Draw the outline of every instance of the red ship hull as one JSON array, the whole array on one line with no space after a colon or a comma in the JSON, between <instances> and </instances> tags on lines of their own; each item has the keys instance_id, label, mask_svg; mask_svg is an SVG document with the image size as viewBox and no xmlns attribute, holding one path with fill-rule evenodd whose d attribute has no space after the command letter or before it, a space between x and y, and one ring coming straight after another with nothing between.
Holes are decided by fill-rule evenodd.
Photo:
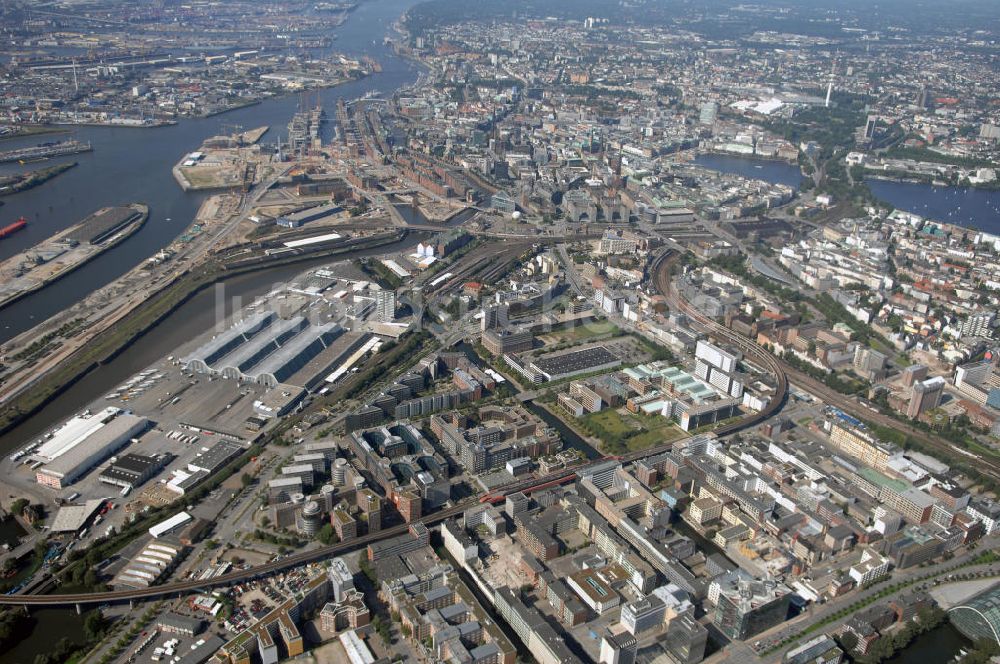
<instances>
[{"instance_id":1,"label":"red ship hull","mask_svg":"<svg viewBox=\"0 0 1000 664\"><path fill-rule=\"evenodd\" d=\"M27 226L27 221L23 216L16 221L0 229L0 239L5 238L23 229Z\"/></svg>"}]
</instances>

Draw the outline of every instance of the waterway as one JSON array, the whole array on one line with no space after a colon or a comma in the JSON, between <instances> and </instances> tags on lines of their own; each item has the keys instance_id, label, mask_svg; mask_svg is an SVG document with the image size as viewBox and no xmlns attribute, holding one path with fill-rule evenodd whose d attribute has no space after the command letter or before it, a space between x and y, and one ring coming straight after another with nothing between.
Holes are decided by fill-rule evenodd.
<instances>
[{"instance_id":1,"label":"waterway","mask_svg":"<svg viewBox=\"0 0 1000 664\"><path fill-rule=\"evenodd\" d=\"M544 407L532 401L525 404L528 409L543 420L546 424L553 427L559 434L564 444L564 448L573 448L582 451L589 460L597 459L602 456L601 452L591 445L564 422Z\"/></svg>"},{"instance_id":2,"label":"waterway","mask_svg":"<svg viewBox=\"0 0 1000 664\"><path fill-rule=\"evenodd\" d=\"M0 518L0 545L6 545L14 548L19 544L20 540L26 533L21 526L13 516L9 516L5 518Z\"/></svg>"},{"instance_id":3,"label":"waterway","mask_svg":"<svg viewBox=\"0 0 1000 664\"><path fill-rule=\"evenodd\" d=\"M84 643L86 639L84 629L84 615L77 615L74 609L40 608L31 611L31 622L26 624L27 628L22 639L12 647L0 654L0 662L15 664L31 664L37 655L45 653L61 639L65 638L74 643ZM42 638L32 638L35 634L42 635Z\"/></svg>"},{"instance_id":4,"label":"waterway","mask_svg":"<svg viewBox=\"0 0 1000 664\"><path fill-rule=\"evenodd\" d=\"M927 184L878 180L868 178L867 184L877 198L887 202L898 208L930 219L977 229L993 234L1000 234L1000 191L961 187L940 187Z\"/></svg>"},{"instance_id":5,"label":"waterway","mask_svg":"<svg viewBox=\"0 0 1000 664\"><path fill-rule=\"evenodd\" d=\"M758 159L716 154L702 154L695 158L694 162L706 168L717 171L789 186L795 188L799 187L803 178L798 165L782 161Z\"/></svg>"},{"instance_id":6,"label":"waterway","mask_svg":"<svg viewBox=\"0 0 1000 664\"><path fill-rule=\"evenodd\" d=\"M0 342L6 341L80 300L87 294L117 278L171 242L189 226L206 194L184 193L171 176L172 166L187 152L197 149L205 138L223 133L223 125L240 125L247 129L265 125L272 127L263 140L268 143L285 136L287 123L298 109L299 96L289 95L212 117L180 120L177 125L157 128L76 127L73 132L78 140L92 142L94 151L43 162L42 166L74 160L80 165L40 187L6 198L0 210L0 227L23 215L29 222L28 228L0 241L0 261L21 252L102 207L137 201L150 206L150 217L144 227L127 240L75 271L73 276L20 301L0 312ZM383 70L364 79L321 91L321 103L332 112L338 98L355 99L373 90L386 95L415 82L420 66L397 56L382 42L399 16L420 0L375 0L363 2L335 32L334 50L354 56L370 55L383 66ZM4 141L4 149L56 139L48 136ZM27 168L38 168L40 164L0 166L0 174Z\"/></svg>"},{"instance_id":7,"label":"waterway","mask_svg":"<svg viewBox=\"0 0 1000 664\"><path fill-rule=\"evenodd\" d=\"M917 664L936 663L945 664L952 661L962 648L969 649L971 642L947 621L938 627L918 637L906 648L887 660L884 664Z\"/></svg>"},{"instance_id":8,"label":"waterway","mask_svg":"<svg viewBox=\"0 0 1000 664\"><path fill-rule=\"evenodd\" d=\"M83 408L98 396L106 393L132 375L171 353L181 344L202 334L259 296L267 293L311 267L345 259L349 257L323 257L230 278L198 293L113 359L86 375L34 415L0 437L0 455L9 453ZM349 254L353 258L399 251L414 246L427 237L427 233L411 232L403 241Z\"/></svg>"},{"instance_id":9,"label":"waterway","mask_svg":"<svg viewBox=\"0 0 1000 664\"><path fill-rule=\"evenodd\" d=\"M867 178L866 181L875 197L898 208L930 219L977 229L994 234L1000 234L1000 191L961 187L942 187L919 183L887 181ZM693 161L709 169L796 187L800 184L802 177L797 166L784 162L715 154L703 154Z\"/></svg>"}]
</instances>

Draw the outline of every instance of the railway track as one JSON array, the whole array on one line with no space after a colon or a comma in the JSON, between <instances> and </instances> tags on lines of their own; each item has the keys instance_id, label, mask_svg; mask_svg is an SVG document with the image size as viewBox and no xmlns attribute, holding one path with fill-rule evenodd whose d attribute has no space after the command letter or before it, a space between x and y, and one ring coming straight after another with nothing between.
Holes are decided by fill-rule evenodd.
<instances>
[{"instance_id":1,"label":"railway track","mask_svg":"<svg viewBox=\"0 0 1000 664\"><path fill-rule=\"evenodd\" d=\"M292 554L271 562L207 579L194 579L152 586L142 589L85 593L38 595L0 595L0 606L59 606L127 602L164 597L179 597L189 593L238 584L245 581L262 578L298 566L326 559L362 548L373 542L404 534L409 529L409 524L400 524L369 535L304 552ZM571 472L561 470L540 478L527 479L498 488L494 493L474 496L452 507L421 518L418 522L430 527L480 504L484 499L554 484L590 465L613 459L627 462L658 454L670 449L673 444L666 444L620 457L607 457L593 461Z\"/></svg>"},{"instance_id":2,"label":"railway track","mask_svg":"<svg viewBox=\"0 0 1000 664\"><path fill-rule=\"evenodd\" d=\"M737 348L775 376L776 386L775 393L763 410L716 429L715 434L722 436L748 429L761 423L778 413L787 401L789 383L786 372L776 357L757 344L741 336L702 314L690 305L679 295L670 278L670 268L680 256L675 252L669 251L662 254L655 260L650 269L657 288L673 308L684 313L699 323L713 338L724 341Z\"/></svg>"},{"instance_id":3,"label":"railway track","mask_svg":"<svg viewBox=\"0 0 1000 664\"><path fill-rule=\"evenodd\" d=\"M680 256L674 252L666 252L655 260L650 269L657 287L666 298L670 306L694 319L713 336L726 341L752 357L777 377L778 389L775 397L764 410L756 415L715 430L718 435L733 433L763 421L777 413L786 401L790 379L827 403L860 419L903 432L929 448L951 456L957 452L963 456L970 455L965 450L898 420L862 405L850 397L835 391L816 379L786 363L756 343L734 332L702 314L684 300L677 291L670 279L670 267ZM1000 462L976 455L974 459L970 457L985 475L1000 481Z\"/></svg>"}]
</instances>

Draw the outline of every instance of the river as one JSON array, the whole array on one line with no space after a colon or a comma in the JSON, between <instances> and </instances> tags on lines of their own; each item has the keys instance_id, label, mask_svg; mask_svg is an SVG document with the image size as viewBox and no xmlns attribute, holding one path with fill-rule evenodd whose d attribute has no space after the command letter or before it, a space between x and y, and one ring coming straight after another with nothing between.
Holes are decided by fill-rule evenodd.
<instances>
[{"instance_id":1,"label":"river","mask_svg":"<svg viewBox=\"0 0 1000 664\"><path fill-rule=\"evenodd\" d=\"M223 124L239 124L248 129L267 124L273 129L264 139L271 141L283 133L298 105L297 97L287 96L207 119L182 120L178 125L155 129L77 128L76 138L93 142L95 151L64 159L81 164L44 186L5 199L6 205L0 208L0 225L23 215L29 219L29 228L0 243L0 260L22 251L102 206L141 200L151 207L150 219L142 229L126 241L75 272L73 276L0 312L0 342L29 328L119 276L173 240L190 224L204 195L184 193L172 178L171 167L186 152L197 148L204 138L220 133ZM206 331L216 320L216 302L223 301L231 309L234 302L245 301L313 265L331 261L327 258L231 278L220 286L199 293L123 353L84 378L24 424L0 438L0 450L9 450L75 411L124 378L170 352L181 341ZM395 19L420 0L375 0L362 3L336 33L335 49L355 56L370 55L379 61L384 71L364 79L321 92L322 105L333 109L338 97L357 98L374 89L386 95L417 80L418 66L395 55L381 43ZM82 619L71 609L46 609L33 612L36 621L33 633L60 634L76 640L82 637ZM45 639L26 638L0 656L0 662L30 663L51 644ZM412 233L397 249L423 239L421 233ZM41 140L5 141L4 148Z\"/></svg>"},{"instance_id":2,"label":"river","mask_svg":"<svg viewBox=\"0 0 1000 664\"><path fill-rule=\"evenodd\" d=\"M934 220L978 229L989 233L1000 234L1000 191L960 187L941 187L918 183L888 181L866 178L867 183L875 197L896 207ZM798 166L784 162L715 154L704 154L697 157L694 162L710 169L797 187L802 179Z\"/></svg>"},{"instance_id":3,"label":"river","mask_svg":"<svg viewBox=\"0 0 1000 664\"><path fill-rule=\"evenodd\" d=\"M149 221L130 238L75 271L72 277L25 298L0 312L0 344L82 299L85 295L119 277L169 243L190 225L205 194L183 192L174 180L170 169L187 152L197 149L205 138L222 133L224 125L240 125L247 129L269 124L271 129L263 140L269 143L286 134L286 126L298 108L299 96L288 95L208 118L180 120L177 125L155 128L71 127L77 139L92 142L95 151L25 166L0 164L0 174L75 160L79 165L42 186L5 198L0 211L0 226L23 216L29 220L28 228L0 241L0 261L21 252L104 206L138 201L150 206ZM387 95L416 81L419 66L394 54L382 41L398 17L419 0L370 0L363 2L335 32L334 50L354 56L369 55L382 64L383 72L321 92L322 105L332 111L338 98L356 99L373 90ZM3 141L2 150L63 137L46 136Z\"/></svg>"}]
</instances>

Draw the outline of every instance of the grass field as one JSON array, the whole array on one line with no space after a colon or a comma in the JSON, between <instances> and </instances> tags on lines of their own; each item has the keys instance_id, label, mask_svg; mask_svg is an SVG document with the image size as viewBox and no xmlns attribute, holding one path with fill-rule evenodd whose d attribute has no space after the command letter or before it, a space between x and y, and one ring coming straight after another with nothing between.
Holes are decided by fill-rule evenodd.
<instances>
[{"instance_id":1,"label":"grass field","mask_svg":"<svg viewBox=\"0 0 1000 664\"><path fill-rule=\"evenodd\" d=\"M609 453L617 453L638 451L685 437L687 434L668 419L658 416L640 416L614 409L606 409L600 412L584 415L579 421L582 428L602 441L602 451Z\"/></svg>"},{"instance_id":2,"label":"grass field","mask_svg":"<svg viewBox=\"0 0 1000 664\"><path fill-rule=\"evenodd\" d=\"M616 334L621 330L611 322L606 320L591 321L569 328L554 331L541 336L540 338L546 345L583 342L600 336Z\"/></svg>"}]
</instances>

